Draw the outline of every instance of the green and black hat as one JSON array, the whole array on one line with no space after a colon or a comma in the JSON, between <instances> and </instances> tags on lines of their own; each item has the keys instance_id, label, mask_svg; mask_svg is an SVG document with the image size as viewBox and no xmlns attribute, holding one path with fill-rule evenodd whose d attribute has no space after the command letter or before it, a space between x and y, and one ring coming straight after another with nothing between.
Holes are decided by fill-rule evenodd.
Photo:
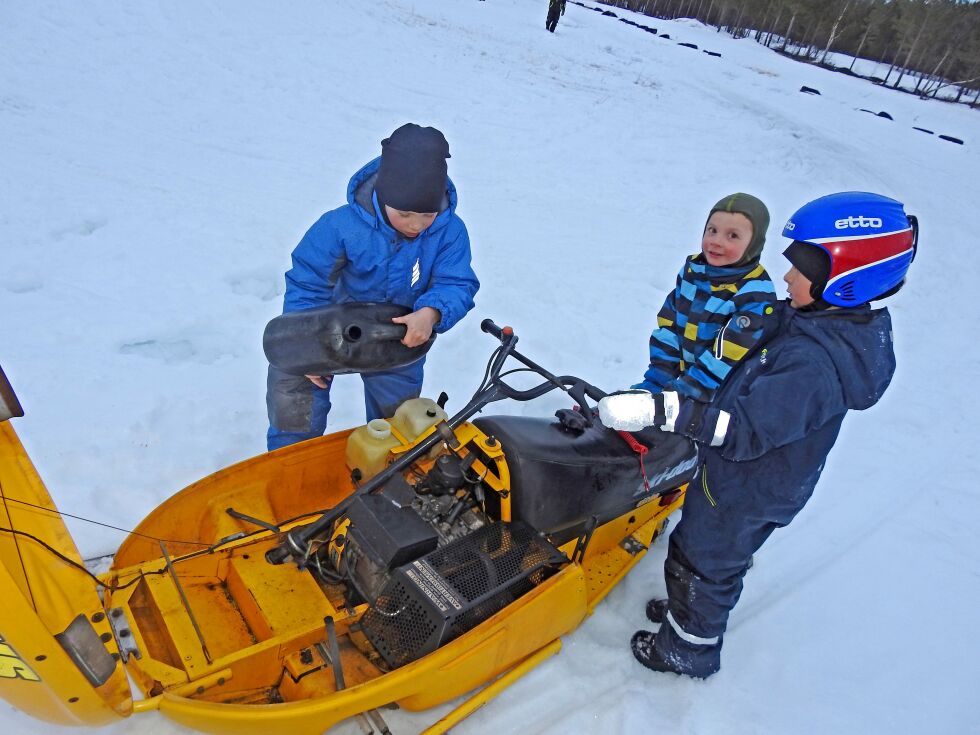
<instances>
[{"instance_id":1,"label":"green and black hat","mask_svg":"<svg viewBox=\"0 0 980 735\"><path fill-rule=\"evenodd\" d=\"M753 227L753 236L742 257L733 266L742 266L758 261L763 249L770 220L769 212L765 204L758 198L749 194L739 192L727 196L718 201L709 212L708 219L716 212L740 213L749 219Z\"/></svg>"}]
</instances>

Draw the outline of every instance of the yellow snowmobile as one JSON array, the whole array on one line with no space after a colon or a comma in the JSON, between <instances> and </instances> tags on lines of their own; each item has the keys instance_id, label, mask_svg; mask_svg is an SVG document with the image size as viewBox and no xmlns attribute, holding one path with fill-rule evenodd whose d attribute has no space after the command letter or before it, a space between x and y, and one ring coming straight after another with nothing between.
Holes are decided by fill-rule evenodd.
<instances>
[{"instance_id":1,"label":"yellow snowmobile","mask_svg":"<svg viewBox=\"0 0 980 735\"><path fill-rule=\"evenodd\" d=\"M694 445L677 435L652 431L624 437L594 421L588 401L604 394L578 378L553 375L515 350L517 335L486 320L482 328L500 339L480 386L468 404L450 419L443 400L412 399L389 418L251 458L200 480L165 501L126 538L105 574L90 574L8 419L24 413L0 371L0 590L6 609L0 621L0 695L33 717L63 725L98 725L153 709L187 727L211 733L315 735L356 716L364 732L387 730L377 709L394 705L418 711L472 693L426 732L444 732L549 656L641 558L679 504L697 463ZM579 406L552 419L503 415L470 419L495 400L530 400L555 388L567 391ZM505 381L508 358L545 381L522 391ZM133 700L129 677L143 696Z\"/></svg>"}]
</instances>

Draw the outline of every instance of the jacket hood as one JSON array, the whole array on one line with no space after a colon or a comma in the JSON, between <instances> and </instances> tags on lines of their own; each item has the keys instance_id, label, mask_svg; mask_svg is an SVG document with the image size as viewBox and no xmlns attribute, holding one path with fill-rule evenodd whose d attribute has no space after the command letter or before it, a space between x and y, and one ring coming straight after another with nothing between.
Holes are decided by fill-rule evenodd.
<instances>
[{"instance_id":1,"label":"jacket hood","mask_svg":"<svg viewBox=\"0 0 980 735\"><path fill-rule=\"evenodd\" d=\"M373 226L392 233L396 232L385 220L377 215L373 201L374 187L380 167L381 160L380 156L366 164L351 177L347 191L347 202L357 212L360 217ZM443 200L438 215L426 232L436 231L447 225L454 215L457 202L457 192L451 179L447 177L447 195Z\"/></svg>"},{"instance_id":2,"label":"jacket hood","mask_svg":"<svg viewBox=\"0 0 980 735\"><path fill-rule=\"evenodd\" d=\"M822 346L828 354L836 370L848 408L862 410L874 405L881 397L889 384L896 367L892 336L892 323L887 308L873 309L867 306L850 309L837 309L815 312L800 312L784 303L790 323L789 330L804 334Z\"/></svg>"}]
</instances>

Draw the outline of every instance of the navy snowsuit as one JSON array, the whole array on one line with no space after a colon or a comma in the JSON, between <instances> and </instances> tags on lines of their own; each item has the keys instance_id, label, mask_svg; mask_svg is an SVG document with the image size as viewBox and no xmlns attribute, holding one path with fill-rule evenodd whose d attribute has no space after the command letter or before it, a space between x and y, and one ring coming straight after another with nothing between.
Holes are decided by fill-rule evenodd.
<instances>
[{"instance_id":1,"label":"navy snowsuit","mask_svg":"<svg viewBox=\"0 0 980 735\"><path fill-rule=\"evenodd\" d=\"M789 524L810 498L848 409L864 410L878 402L896 369L888 309L873 310L867 307L801 313L783 301L776 306L774 334L763 347L737 365L710 405L703 409L702 420L683 432L700 443L701 465L686 494L681 521L671 535L665 569L669 603L667 619L656 636L656 652L680 672L705 678L719 669L721 644L730 612L737 602L751 557L775 529ZM711 446L721 414L729 413L727 433L719 446Z\"/></svg>"},{"instance_id":2,"label":"navy snowsuit","mask_svg":"<svg viewBox=\"0 0 980 735\"><path fill-rule=\"evenodd\" d=\"M455 325L474 305L473 298L480 284L472 269L468 233L462 220L455 213L457 194L452 181L447 179L447 193L434 222L414 239L405 238L387 223L373 190L380 164L380 156L365 165L349 181L346 205L325 213L307 232L292 254L292 267L285 275L284 313L337 303L356 302L386 302L406 306L415 311L427 306L437 309L441 316L433 331L441 334ZM316 387L307 378L288 375L270 366L268 379L267 402L270 424L266 440L270 450L324 434L330 406L329 390ZM419 396L423 379L424 359L396 370L362 374L367 419L388 417L403 400Z\"/></svg>"}]
</instances>

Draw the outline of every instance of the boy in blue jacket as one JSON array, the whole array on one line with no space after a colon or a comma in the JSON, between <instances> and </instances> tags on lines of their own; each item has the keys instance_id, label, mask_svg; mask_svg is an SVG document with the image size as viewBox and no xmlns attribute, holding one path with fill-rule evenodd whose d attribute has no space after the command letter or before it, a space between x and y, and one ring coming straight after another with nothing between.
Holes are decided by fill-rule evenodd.
<instances>
[{"instance_id":1,"label":"boy in blue jacket","mask_svg":"<svg viewBox=\"0 0 980 735\"><path fill-rule=\"evenodd\" d=\"M382 144L382 153L352 176L347 191L347 204L324 214L310 229L292 253L292 268L287 271L283 313L346 302L382 302L400 304L413 310L405 316L392 319L408 328L402 344L413 348L427 341L433 332L446 332L471 309L480 283L472 270L469 240L464 222L455 214L457 191L447 175L448 142L439 130L410 123L397 128ZM269 366L267 401L270 425L266 436L269 450L323 435L326 428L331 376L291 376ZM399 369L362 374L367 420L390 416L402 401L420 396L425 358Z\"/></svg>"},{"instance_id":2,"label":"boy in blue jacket","mask_svg":"<svg viewBox=\"0 0 980 735\"><path fill-rule=\"evenodd\" d=\"M631 430L650 425L686 435L699 444L701 465L687 492L681 520L670 538L665 568L668 598L647 603L647 617L660 625L659 632L637 631L630 644L637 660L650 669L704 678L719 670L721 649L729 615L739 598L750 559L775 529L787 525L809 500L848 410L864 410L878 402L895 370L891 320L887 308L872 309L868 302L888 297L901 287L917 246L917 225L899 202L873 193L849 192L819 198L796 211L782 232L793 241L784 253L793 266L785 276L790 300L777 305L772 335L761 348L738 364L710 404L702 404L672 390L655 395L639 391L612 395L600 401L600 418L608 427Z\"/></svg>"},{"instance_id":3,"label":"boy in blue jacket","mask_svg":"<svg viewBox=\"0 0 980 735\"><path fill-rule=\"evenodd\" d=\"M770 219L768 210L762 201L750 194L736 193L719 200L710 211L702 237L701 251L687 258L678 275L675 290L668 295L657 317L657 326L649 340L649 365L642 382L632 386L655 392L667 390L707 403L733 368L754 346L762 336L764 319L769 315L776 300L774 287L760 260Z\"/></svg>"}]
</instances>

